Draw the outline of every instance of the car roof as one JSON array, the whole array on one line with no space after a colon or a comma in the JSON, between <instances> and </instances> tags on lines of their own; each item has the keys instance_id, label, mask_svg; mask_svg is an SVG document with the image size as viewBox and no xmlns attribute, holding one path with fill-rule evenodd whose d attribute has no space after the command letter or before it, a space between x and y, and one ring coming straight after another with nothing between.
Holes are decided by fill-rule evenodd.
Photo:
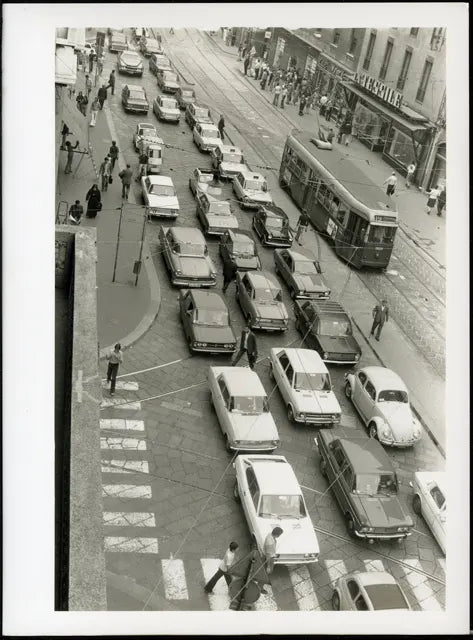
<instances>
[{"instance_id":1,"label":"car roof","mask_svg":"<svg viewBox=\"0 0 473 640\"><path fill-rule=\"evenodd\" d=\"M264 210L268 217L282 217L286 219L288 218L288 217L284 210L278 206L277 205L268 203L269 204L261 205L259 209Z\"/></svg>"},{"instance_id":2,"label":"car roof","mask_svg":"<svg viewBox=\"0 0 473 640\"><path fill-rule=\"evenodd\" d=\"M215 291L207 291L199 289L189 290L191 296L196 304L197 308L210 309L227 310L226 304L219 293Z\"/></svg>"},{"instance_id":3,"label":"car roof","mask_svg":"<svg viewBox=\"0 0 473 640\"><path fill-rule=\"evenodd\" d=\"M226 384L231 394L235 396L267 396L266 392L256 372L250 370L245 367L211 367L216 377L223 375Z\"/></svg>"},{"instance_id":4,"label":"car roof","mask_svg":"<svg viewBox=\"0 0 473 640\"><path fill-rule=\"evenodd\" d=\"M419 481L425 484L435 483L441 490L446 496L446 472L440 471L420 471L414 473L415 480Z\"/></svg>"},{"instance_id":5,"label":"car roof","mask_svg":"<svg viewBox=\"0 0 473 640\"><path fill-rule=\"evenodd\" d=\"M207 123L201 122L203 123L199 123L202 129L218 129L218 127L213 123Z\"/></svg>"},{"instance_id":6,"label":"car roof","mask_svg":"<svg viewBox=\"0 0 473 640\"><path fill-rule=\"evenodd\" d=\"M148 175L147 178L151 183L152 184L166 185L173 186L173 182L171 178L167 176L159 175Z\"/></svg>"},{"instance_id":7,"label":"car roof","mask_svg":"<svg viewBox=\"0 0 473 640\"><path fill-rule=\"evenodd\" d=\"M222 145L221 144L220 149L223 153L234 153L243 155L243 154L240 148L230 145Z\"/></svg>"},{"instance_id":8,"label":"car roof","mask_svg":"<svg viewBox=\"0 0 473 640\"><path fill-rule=\"evenodd\" d=\"M339 441L349 460L356 474L357 473L391 473L395 471L392 462L380 443L373 439L360 438L356 437L340 437Z\"/></svg>"},{"instance_id":9,"label":"car roof","mask_svg":"<svg viewBox=\"0 0 473 640\"><path fill-rule=\"evenodd\" d=\"M322 359L318 353L312 349L292 348L285 348L283 349L273 348L272 351L281 353L283 351L285 352L295 372L310 373L328 373L328 370Z\"/></svg>"},{"instance_id":10,"label":"car roof","mask_svg":"<svg viewBox=\"0 0 473 640\"><path fill-rule=\"evenodd\" d=\"M263 175L259 173L253 172L247 168L239 172L244 176L245 179L249 179L261 181L265 181L265 179Z\"/></svg>"},{"instance_id":11,"label":"car roof","mask_svg":"<svg viewBox=\"0 0 473 640\"><path fill-rule=\"evenodd\" d=\"M305 308L307 303L314 309L318 316L322 316L326 315L335 316L335 314L341 314L345 316L349 319L347 313L339 303L331 300L310 300L302 303Z\"/></svg>"},{"instance_id":12,"label":"car roof","mask_svg":"<svg viewBox=\"0 0 473 640\"><path fill-rule=\"evenodd\" d=\"M195 243L200 245L205 244L205 240L200 230L196 228L192 227L171 227L170 229L176 241L186 243Z\"/></svg>"},{"instance_id":13,"label":"car roof","mask_svg":"<svg viewBox=\"0 0 473 640\"><path fill-rule=\"evenodd\" d=\"M246 241L250 240L254 243L255 242L251 232L243 230L233 231L235 230L228 230L228 234L232 242L236 242L244 240Z\"/></svg>"},{"instance_id":14,"label":"car roof","mask_svg":"<svg viewBox=\"0 0 473 640\"><path fill-rule=\"evenodd\" d=\"M275 290L280 290L279 283L275 279L272 273L268 271L261 271L246 271L242 277L245 275L249 278L252 283L254 287L259 289L263 288L267 289L268 288Z\"/></svg>"},{"instance_id":15,"label":"car roof","mask_svg":"<svg viewBox=\"0 0 473 640\"><path fill-rule=\"evenodd\" d=\"M298 250L296 251L292 249L285 249L284 251L288 253L295 261L309 261L314 262L315 260L313 257L309 256L302 252Z\"/></svg>"},{"instance_id":16,"label":"car roof","mask_svg":"<svg viewBox=\"0 0 473 640\"><path fill-rule=\"evenodd\" d=\"M145 89L143 86L131 84L127 84L126 86L131 90L136 90L145 93Z\"/></svg>"},{"instance_id":17,"label":"car roof","mask_svg":"<svg viewBox=\"0 0 473 640\"><path fill-rule=\"evenodd\" d=\"M151 128L156 130L156 125L152 124L154 123L146 122L142 122L137 124L137 128Z\"/></svg>"},{"instance_id":18,"label":"car roof","mask_svg":"<svg viewBox=\"0 0 473 640\"><path fill-rule=\"evenodd\" d=\"M251 458L252 466L257 479L261 495L302 495L301 489L291 465L281 456L274 456L271 458L263 456L259 459L255 456Z\"/></svg>"},{"instance_id":19,"label":"car roof","mask_svg":"<svg viewBox=\"0 0 473 640\"><path fill-rule=\"evenodd\" d=\"M375 366L368 366L370 367L365 367L359 370L365 372L377 389L377 390L387 388L402 390L408 392L407 388L398 374L388 368Z\"/></svg>"},{"instance_id":20,"label":"car roof","mask_svg":"<svg viewBox=\"0 0 473 640\"><path fill-rule=\"evenodd\" d=\"M396 584L396 580L390 573L383 571L370 571L366 572L358 572L352 575L349 575L344 578L347 580L356 577L360 584L364 586L380 584Z\"/></svg>"}]
</instances>

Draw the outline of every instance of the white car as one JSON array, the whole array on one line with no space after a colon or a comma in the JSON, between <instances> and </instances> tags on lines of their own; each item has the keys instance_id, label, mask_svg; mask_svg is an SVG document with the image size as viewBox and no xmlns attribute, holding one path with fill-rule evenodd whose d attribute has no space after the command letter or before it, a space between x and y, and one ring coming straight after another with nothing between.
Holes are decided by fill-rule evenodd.
<instances>
[{"instance_id":1,"label":"white car","mask_svg":"<svg viewBox=\"0 0 473 640\"><path fill-rule=\"evenodd\" d=\"M422 515L432 532L444 554L446 553L446 522L447 516L446 493L446 476L445 472L416 472L414 475L414 482L411 483L414 490L413 505L413 509L416 514Z\"/></svg>"},{"instance_id":2,"label":"white car","mask_svg":"<svg viewBox=\"0 0 473 640\"><path fill-rule=\"evenodd\" d=\"M148 217L153 216L175 218L179 215L179 204L175 189L171 178L166 176L154 175L148 175L141 178L142 195Z\"/></svg>"},{"instance_id":3,"label":"white car","mask_svg":"<svg viewBox=\"0 0 473 640\"><path fill-rule=\"evenodd\" d=\"M272 204L272 199L268 189L266 179L260 174L243 171L241 171L233 177L233 191L242 208L257 208L261 205Z\"/></svg>"},{"instance_id":4,"label":"white car","mask_svg":"<svg viewBox=\"0 0 473 640\"><path fill-rule=\"evenodd\" d=\"M245 171L249 172L250 170L244 162L243 152L239 148L227 145L221 145L223 146L213 148L211 151L211 157L212 167L218 171L221 179L230 179L239 172Z\"/></svg>"},{"instance_id":5,"label":"white car","mask_svg":"<svg viewBox=\"0 0 473 640\"><path fill-rule=\"evenodd\" d=\"M203 227L204 233L221 236L227 229L237 230L239 226L237 218L234 214L230 202L215 198L204 191L197 198L197 203L196 214Z\"/></svg>"},{"instance_id":6,"label":"white car","mask_svg":"<svg viewBox=\"0 0 473 640\"><path fill-rule=\"evenodd\" d=\"M234 496L236 500L241 500L252 540L264 557L264 543L267 536L277 525L284 531L277 539L274 563L284 565L314 563L318 561L319 545L305 502L299 483L291 466L283 456L253 455L240 455L233 464L236 474Z\"/></svg>"},{"instance_id":7,"label":"white car","mask_svg":"<svg viewBox=\"0 0 473 640\"><path fill-rule=\"evenodd\" d=\"M370 437L378 439L382 444L398 447L412 446L420 440L422 434L420 425L413 415L410 407L408 391L402 380L395 372L383 367L369 366L356 371L345 374L345 393L347 398L351 399L368 429Z\"/></svg>"},{"instance_id":8,"label":"white car","mask_svg":"<svg viewBox=\"0 0 473 640\"><path fill-rule=\"evenodd\" d=\"M336 582L332 598L333 609L337 611L366 611L403 610L407 611L411 610L408 600L400 586L392 575L383 571L369 571L367 572L355 572L339 578Z\"/></svg>"},{"instance_id":9,"label":"white car","mask_svg":"<svg viewBox=\"0 0 473 640\"><path fill-rule=\"evenodd\" d=\"M314 350L294 348L271 348L270 353L270 375L276 382L287 408L288 421L309 424L317 424L335 426L341 421L341 408L333 391L329 372L321 357Z\"/></svg>"},{"instance_id":10,"label":"white car","mask_svg":"<svg viewBox=\"0 0 473 640\"><path fill-rule=\"evenodd\" d=\"M208 123L197 123L193 129L193 141L200 151L210 151L213 147L220 146L222 143L220 133L216 125Z\"/></svg>"},{"instance_id":11,"label":"white car","mask_svg":"<svg viewBox=\"0 0 473 640\"><path fill-rule=\"evenodd\" d=\"M155 137L144 137L140 139L138 147L139 154L144 153L148 156L147 171L148 174L159 174L162 167L163 157L162 150L163 152L164 143L162 139Z\"/></svg>"},{"instance_id":12,"label":"white car","mask_svg":"<svg viewBox=\"0 0 473 640\"><path fill-rule=\"evenodd\" d=\"M209 367L208 382L211 394L211 400L225 438L226 447L228 451L273 451L279 444L279 437L275 422L269 410L267 394L257 374L245 367Z\"/></svg>"},{"instance_id":13,"label":"white car","mask_svg":"<svg viewBox=\"0 0 473 640\"><path fill-rule=\"evenodd\" d=\"M181 114L177 104L177 102L174 98L158 95L153 102L153 111L158 119L172 122L179 123Z\"/></svg>"},{"instance_id":14,"label":"white car","mask_svg":"<svg viewBox=\"0 0 473 640\"><path fill-rule=\"evenodd\" d=\"M158 137L157 131L155 125L147 122L137 123L133 136L133 144L136 152L139 148L139 143L142 137Z\"/></svg>"}]
</instances>

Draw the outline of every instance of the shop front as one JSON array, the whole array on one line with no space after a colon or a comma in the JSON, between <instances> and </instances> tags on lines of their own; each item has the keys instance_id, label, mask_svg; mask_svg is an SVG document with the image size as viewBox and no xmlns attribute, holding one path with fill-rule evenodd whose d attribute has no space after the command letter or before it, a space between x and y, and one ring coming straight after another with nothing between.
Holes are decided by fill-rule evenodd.
<instances>
[{"instance_id":1,"label":"shop front","mask_svg":"<svg viewBox=\"0 0 473 640\"><path fill-rule=\"evenodd\" d=\"M351 70L321 53L317 60L317 62L314 79L315 89L322 95L330 96L335 99L339 98L341 94L341 90L337 84L342 81L350 81L355 77L355 73Z\"/></svg>"},{"instance_id":2,"label":"shop front","mask_svg":"<svg viewBox=\"0 0 473 640\"><path fill-rule=\"evenodd\" d=\"M427 191L433 188L437 185L444 188L446 184L446 141L437 146L437 150L427 186Z\"/></svg>"}]
</instances>

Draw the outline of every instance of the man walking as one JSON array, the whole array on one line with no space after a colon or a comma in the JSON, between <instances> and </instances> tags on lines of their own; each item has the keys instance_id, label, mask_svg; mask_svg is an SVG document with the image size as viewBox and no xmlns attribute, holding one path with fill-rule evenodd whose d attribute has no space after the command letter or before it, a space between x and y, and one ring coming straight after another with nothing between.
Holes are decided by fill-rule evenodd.
<instances>
[{"instance_id":1,"label":"man walking","mask_svg":"<svg viewBox=\"0 0 473 640\"><path fill-rule=\"evenodd\" d=\"M122 184L122 198L128 200L128 196L132 178L132 171L129 164L127 164L125 169L118 174L121 180Z\"/></svg>"},{"instance_id":2,"label":"man walking","mask_svg":"<svg viewBox=\"0 0 473 640\"><path fill-rule=\"evenodd\" d=\"M218 570L205 586L204 589L207 593L212 593L213 589L220 578L224 577L228 587L232 581L232 578L229 571L235 562L235 554L239 546L237 542L231 542L222 560L219 565Z\"/></svg>"},{"instance_id":3,"label":"man walking","mask_svg":"<svg viewBox=\"0 0 473 640\"><path fill-rule=\"evenodd\" d=\"M300 216L298 221L297 228L296 236L295 240L302 246L302 242L300 240L301 236L307 231L310 219L306 211L303 211Z\"/></svg>"},{"instance_id":4,"label":"man walking","mask_svg":"<svg viewBox=\"0 0 473 640\"><path fill-rule=\"evenodd\" d=\"M148 156L144 150L140 153L139 159L138 172L138 174L135 180L138 182L141 182L141 178L145 176L147 174L148 160Z\"/></svg>"},{"instance_id":5,"label":"man walking","mask_svg":"<svg viewBox=\"0 0 473 640\"><path fill-rule=\"evenodd\" d=\"M116 141L112 141L112 144L109 150L109 154L108 154L111 160L111 172L113 172L114 167L116 162L117 162L119 154L119 150L116 144Z\"/></svg>"},{"instance_id":6,"label":"man walking","mask_svg":"<svg viewBox=\"0 0 473 640\"><path fill-rule=\"evenodd\" d=\"M377 328L375 339L379 342L380 335L385 322L389 321L389 311L386 299L383 299L381 305L376 305L373 309L373 322L370 334L371 337Z\"/></svg>"},{"instance_id":7,"label":"man walking","mask_svg":"<svg viewBox=\"0 0 473 640\"><path fill-rule=\"evenodd\" d=\"M101 165L99 169L99 175L101 178L101 187L102 191L108 191L109 180L111 175L111 161L109 156L107 155Z\"/></svg>"},{"instance_id":8,"label":"man walking","mask_svg":"<svg viewBox=\"0 0 473 640\"><path fill-rule=\"evenodd\" d=\"M415 163L411 163L407 168L406 182L405 183L406 188L410 188L416 169L416 167Z\"/></svg>"},{"instance_id":9,"label":"man walking","mask_svg":"<svg viewBox=\"0 0 473 640\"><path fill-rule=\"evenodd\" d=\"M275 85L274 92L273 105L277 107L278 106L280 94L282 89L278 79L276 86Z\"/></svg>"},{"instance_id":10,"label":"man walking","mask_svg":"<svg viewBox=\"0 0 473 640\"><path fill-rule=\"evenodd\" d=\"M438 197L440 194L440 190L438 185L437 184L435 188L430 190L428 199L426 205L426 212L429 216L434 207L436 206Z\"/></svg>"},{"instance_id":11,"label":"man walking","mask_svg":"<svg viewBox=\"0 0 473 640\"><path fill-rule=\"evenodd\" d=\"M225 293L229 285L232 281L236 279L237 267L236 263L232 261L228 261L224 263L223 270L223 285L222 292Z\"/></svg>"},{"instance_id":12,"label":"man walking","mask_svg":"<svg viewBox=\"0 0 473 640\"><path fill-rule=\"evenodd\" d=\"M437 216L441 217L444 208L446 204L446 187L444 186L437 199Z\"/></svg>"},{"instance_id":13,"label":"man walking","mask_svg":"<svg viewBox=\"0 0 473 640\"><path fill-rule=\"evenodd\" d=\"M265 569L267 574L269 575L273 572L274 566L274 562L276 554L276 549L277 539L283 534L283 529L278 526L273 528L271 532L267 535L265 539L263 548L265 559Z\"/></svg>"},{"instance_id":14,"label":"man walking","mask_svg":"<svg viewBox=\"0 0 473 640\"><path fill-rule=\"evenodd\" d=\"M397 183L397 178L395 172L393 171L389 177L383 182L383 185L387 184L386 195L391 196L394 194L396 185Z\"/></svg>"},{"instance_id":15,"label":"man walking","mask_svg":"<svg viewBox=\"0 0 473 640\"><path fill-rule=\"evenodd\" d=\"M302 116L304 115L304 111L306 104L306 97L303 93L300 98L299 109L299 115Z\"/></svg>"},{"instance_id":16,"label":"man walking","mask_svg":"<svg viewBox=\"0 0 473 640\"><path fill-rule=\"evenodd\" d=\"M98 75L101 75L103 71L103 68L104 58L102 54L100 54L97 59L97 67Z\"/></svg>"},{"instance_id":17,"label":"man walking","mask_svg":"<svg viewBox=\"0 0 473 640\"><path fill-rule=\"evenodd\" d=\"M63 126L61 131L62 139L61 149L65 149L66 147L66 138L68 135L72 135L72 133L66 123L64 121Z\"/></svg>"},{"instance_id":18,"label":"man walking","mask_svg":"<svg viewBox=\"0 0 473 640\"><path fill-rule=\"evenodd\" d=\"M65 145L67 152L67 162L65 168L65 172L66 174L71 173L74 149L78 148L79 142L80 141L76 141L76 143L73 147L69 141L66 141Z\"/></svg>"},{"instance_id":19,"label":"man walking","mask_svg":"<svg viewBox=\"0 0 473 640\"><path fill-rule=\"evenodd\" d=\"M282 87L281 92L281 101L280 106L283 110L284 108L284 104L286 99L287 93L287 87L285 83Z\"/></svg>"},{"instance_id":20,"label":"man walking","mask_svg":"<svg viewBox=\"0 0 473 640\"><path fill-rule=\"evenodd\" d=\"M114 95L115 83L115 70L112 70L110 75L109 78L109 86L111 89L111 94Z\"/></svg>"},{"instance_id":21,"label":"man walking","mask_svg":"<svg viewBox=\"0 0 473 640\"><path fill-rule=\"evenodd\" d=\"M96 96L93 101L91 105L91 119L90 126L96 126L96 120L98 112L100 109L100 105L98 97Z\"/></svg>"},{"instance_id":22,"label":"man walking","mask_svg":"<svg viewBox=\"0 0 473 640\"><path fill-rule=\"evenodd\" d=\"M98 91L98 97L100 105L100 109L102 110L103 108L104 102L107 98L107 89L105 85L103 84Z\"/></svg>"},{"instance_id":23,"label":"man walking","mask_svg":"<svg viewBox=\"0 0 473 640\"><path fill-rule=\"evenodd\" d=\"M248 325L243 330L241 334L240 347L236 357L232 363L232 366L236 366L242 356L246 353L248 358L249 365L251 370L253 370L257 359L258 354L257 349L256 338L254 334Z\"/></svg>"},{"instance_id":24,"label":"man walking","mask_svg":"<svg viewBox=\"0 0 473 640\"><path fill-rule=\"evenodd\" d=\"M113 396L115 392L116 379L119 367L119 366L123 361L123 356L120 343L117 343L111 353L106 356L108 361L107 378L107 382L111 384L110 391L110 395Z\"/></svg>"},{"instance_id":25,"label":"man walking","mask_svg":"<svg viewBox=\"0 0 473 640\"><path fill-rule=\"evenodd\" d=\"M218 123L218 130L219 130L222 141L224 140L225 136L224 137L225 122L223 114L221 114L220 119Z\"/></svg>"},{"instance_id":26,"label":"man walking","mask_svg":"<svg viewBox=\"0 0 473 640\"><path fill-rule=\"evenodd\" d=\"M89 97L92 89L92 82L88 74L85 77L85 85L87 96L88 97Z\"/></svg>"},{"instance_id":27,"label":"man walking","mask_svg":"<svg viewBox=\"0 0 473 640\"><path fill-rule=\"evenodd\" d=\"M249 66L250 58L248 55L244 60L244 74L246 77L247 73L248 67Z\"/></svg>"}]
</instances>

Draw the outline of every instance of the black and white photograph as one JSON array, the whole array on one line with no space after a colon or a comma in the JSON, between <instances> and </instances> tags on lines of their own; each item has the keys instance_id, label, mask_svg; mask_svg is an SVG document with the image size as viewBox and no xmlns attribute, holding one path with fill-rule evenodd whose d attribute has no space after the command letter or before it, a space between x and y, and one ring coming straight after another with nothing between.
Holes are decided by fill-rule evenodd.
<instances>
[{"instance_id":1,"label":"black and white photograph","mask_svg":"<svg viewBox=\"0 0 473 640\"><path fill-rule=\"evenodd\" d=\"M469 492L468 131L468 5L456 3L206 4L4 5L4 281L5 372L10 391L5 394L5 630L11 634L232 633L468 633ZM33 606L17 600L28 579ZM17 60L19 41L32 44Z\"/></svg>"}]
</instances>

